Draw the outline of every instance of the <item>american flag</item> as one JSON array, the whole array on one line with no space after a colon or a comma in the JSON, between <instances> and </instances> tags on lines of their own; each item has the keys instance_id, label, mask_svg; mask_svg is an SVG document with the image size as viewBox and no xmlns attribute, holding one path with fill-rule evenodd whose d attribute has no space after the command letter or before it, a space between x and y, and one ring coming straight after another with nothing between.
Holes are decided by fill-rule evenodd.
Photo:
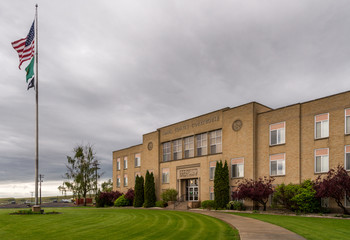
<instances>
[{"instance_id":1,"label":"american flag","mask_svg":"<svg viewBox=\"0 0 350 240\"><path fill-rule=\"evenodd\" d=\"M33 21L32 25L28 34L26 38L23 38L13 42L12 43L13 48L18 52L20 64L19 62L19 68L21 67L22 63L26 61L31 59L34 54L34 46L35 48L34 39L35 34L34 27L34 22L36 21Z\"/></svg>"}]
</instances>

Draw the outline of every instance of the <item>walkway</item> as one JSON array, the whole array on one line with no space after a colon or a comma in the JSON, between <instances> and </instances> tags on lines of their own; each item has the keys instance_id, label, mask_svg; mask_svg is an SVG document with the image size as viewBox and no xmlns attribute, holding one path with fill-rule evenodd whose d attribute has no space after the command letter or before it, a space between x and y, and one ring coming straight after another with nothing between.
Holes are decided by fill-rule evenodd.
<instances>
[{"instance_id":1,"label":"walkway","mask_svg":"<svg viewBox=\"0 0 350 240\"><path fill-rule=\"evenodd\" d=\"M306 239L284 228L265 222L250 218L243 217L231 214L216 212L217 211L190 210L190 211L214 217L224 221L233 226L239 231L240 239L243 240L257 240L255 239L264 240L304 240Z\"/></svg>"}]
</instances>

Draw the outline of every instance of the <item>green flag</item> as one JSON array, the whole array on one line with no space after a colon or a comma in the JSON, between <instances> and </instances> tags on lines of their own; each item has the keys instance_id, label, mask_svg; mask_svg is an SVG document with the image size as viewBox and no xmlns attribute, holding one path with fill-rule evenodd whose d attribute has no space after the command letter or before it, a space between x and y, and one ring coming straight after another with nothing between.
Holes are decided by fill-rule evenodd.
<instances>
[{"instance_id":1,"label":"green flag","mask_svg":"<svg viewBox=\"0 0 350 240\"><path fill-rule=\"evenodd\" d=\"M32 78L34 75L34 56L31 60L30 64L25 68L26 72L26 81L28 84L28 80Z\"/></svg>"}]
</instances>

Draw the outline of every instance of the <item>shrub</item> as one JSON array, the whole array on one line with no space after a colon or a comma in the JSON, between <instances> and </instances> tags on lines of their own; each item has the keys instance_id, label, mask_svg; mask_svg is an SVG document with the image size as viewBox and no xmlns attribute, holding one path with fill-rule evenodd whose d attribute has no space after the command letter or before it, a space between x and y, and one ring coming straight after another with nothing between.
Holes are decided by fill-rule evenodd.
<instances>
[{"instance_id":1,"label":"shrub","mask_svg":"<svg viewBox=\"0 0 350 240\"><path fill-rule=\"evenodd\" d=\"M215 201L214 199L217 208L225 208L225 207L229 201L230 194L229 179L229 173L228 166L226 160L224 165L223 167L222 161L220 161L216 163L216 164L214 180L214 189Z\"/></svg>"},{"instance_id":2,"label":"shrub","mask_svg":"<svg viewBox=\"0 0 350 240\"><path fill-rule=\"evenodd\" d=\"M201 203L202 208L206 209L210 209L208 210L215 208L216 208L215 201L213 200L206 200Z\"/></svg>"},{"instance_id":3,"label":"shrub","mask_svg":"<svg viewBox=\"0 0 350 240\"><path fill-rule=\"evenodd\" d=\"M246 210L246 208L242 202L240 201L230 201L227 205L227 209L232 210L237 210L242 211Z\"/></svg>"},{"instance_id":4,"label":"shrub","mask_svg":"<svg viewBox=\"0 0 350 240\"><path fill-rule=\"evenodd\" d=\"M113 206L114 203L116 199L117 199L123 194L118 191L114 191L116 192L110 191L112 192L99 192L97 196L96 197L96 207L102 207L109 206Z\"/></svg>"},{"instance_id":5,"label":"shrub","mask_svg":"<svg viewBox=\"0 0 350 240\"><path fill-rule=\"evenodd\" d=\"M155 205L156 200L155 191L155 186L153 173L149 173L147 170L146 174L144 192L145 190L144 195L145 200L143 206L147 208L150 207L154 207Z\"/></svg>"},{"instance_id":6,"label":"shrub","mask_svg":"<svg viewBox=\"0 0 350 240\"><path fill-rule=\"evenodd\" d=\"M126 200L127 199L129 201L129 205L131 206L134 200L134 194L135 196L134 191L134 190L130 188L125 194L124 196Z\"/></svg>"},{"instance_id":7,"label":"shrub","mask_svg":"<svg viewBox=\"0 0 350 240\"><path fill-rule=\"evenodd\" d=\"M167 189L161 194L163 201L167 202L170 201L176 201L177 199L178 192L174 189Z\"/></svg>"},{"instance_id":8,"label":"shrub","mask_svg":"<svg viewBox=\"0 0 350 240\"><path fill-rule=\"evenodd\" d=\"M116 201L115 199L114 206L119 207L125 206L129 206L130 203L129 200L128 201L125 197L125 195L120 196Z\"/></svg>"},{"instance_id":9,"label":"shrub","mask_svg":"<svg viewBox=\"0 0 350 240\"><path fill-rule=\"evenodd\" d=\"M157 201L155 205L157 206L155 207L159 207L164 208L168 206L167 202L166 202L162 200L158 201Z\"/></svg>"},{"instance_id":10,"label":"shrub","mask_svg":"<svg viewBox=\"0 0 350 240\"><path fill-rule=\"evenodd\" d=\"M136 176L135 185L135 194L133 204L134 207L142 207L142 206L144 202L144 178L141 176Z\"/></svg>"}]
</instances>

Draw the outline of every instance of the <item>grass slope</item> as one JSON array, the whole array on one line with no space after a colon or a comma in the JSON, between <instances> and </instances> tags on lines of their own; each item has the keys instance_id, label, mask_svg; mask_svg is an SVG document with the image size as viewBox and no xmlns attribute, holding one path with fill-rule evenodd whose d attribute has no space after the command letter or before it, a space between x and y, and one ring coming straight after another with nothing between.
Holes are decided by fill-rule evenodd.
<instances>
[{"instance_id":1,"label":"grass slope","mask_svg":"<svg viewBox=\"0 0 350 240\"><path fill-rule=\"evenodd\" d=\"M193 213L161 210L132 209L96 208L60 208L50 209L48 208L44 211L57 211L64 214L48 215L9 215L8 213L16 211L13 209L0 209L0 235L2 240L9 239L116 239L217 239L239 239L237 230L233 230L229 225L215 218Z\"/></svg>"},{"instance_id":2,"label":"grass slope","mask_svg":"<svg viewBox=\"0 0 350 240\"><path fill-rule=\"evenodd\" d=\"M310 240L327 239L327 240L334 239L350 239L350 220L344 219L315 218L313 217L291 216L272 215L260 214L238 213L232 213L240 216L248 217L271 223L280 226L298 234Z\"/></svg>"}]
</instances>

